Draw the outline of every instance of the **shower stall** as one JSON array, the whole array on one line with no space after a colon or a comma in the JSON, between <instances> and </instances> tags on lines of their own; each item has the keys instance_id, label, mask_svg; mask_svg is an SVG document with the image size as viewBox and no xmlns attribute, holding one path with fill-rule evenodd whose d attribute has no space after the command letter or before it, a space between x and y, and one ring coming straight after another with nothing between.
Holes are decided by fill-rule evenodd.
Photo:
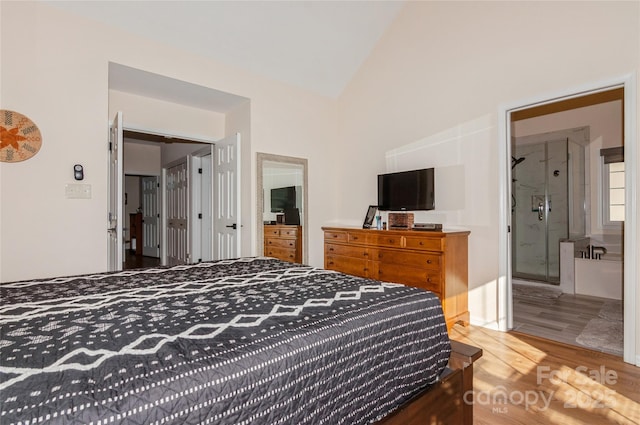
<instances>
[{"instance_id":1,"label":"shower stall","mask_svg":"<svg viewBox=\"0 0 640 425\"><path fill-rule=\"evenodd\" d=\"M586 227L585 206L586 189L585 184L585 146L566 138L532 142L530 137L522 141L518 139L512 149L511 173L512 177L512 277L558 285L560 281L560 241L565 239L584 236Z\"/></svg>"}]
</instances>

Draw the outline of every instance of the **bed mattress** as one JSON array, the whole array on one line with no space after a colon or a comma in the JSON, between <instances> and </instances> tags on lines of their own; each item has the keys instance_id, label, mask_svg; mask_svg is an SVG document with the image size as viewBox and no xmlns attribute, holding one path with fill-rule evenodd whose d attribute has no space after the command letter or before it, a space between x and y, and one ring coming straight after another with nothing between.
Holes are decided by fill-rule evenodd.
<instances>
[{"instance_id":1,"label":"bed mattress","mask_svg":"<svg viewBox=\"0 0 640 425\"><path fill-rule=\"evenodd\" d=\"M435 294L407 286L364 279L322 269L265 258L246 258L186 265L1 284L0 331L0 423L5 424L225 424L361 424L374 422L390 413L420 389L435 382L449 359L450 345L440 303Z\"/></svg>"}]
</instances>

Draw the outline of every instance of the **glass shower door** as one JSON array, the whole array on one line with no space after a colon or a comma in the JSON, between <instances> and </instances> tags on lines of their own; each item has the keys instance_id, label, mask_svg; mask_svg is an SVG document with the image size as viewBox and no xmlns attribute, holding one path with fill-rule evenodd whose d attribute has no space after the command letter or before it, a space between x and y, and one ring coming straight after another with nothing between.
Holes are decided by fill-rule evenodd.
<instances>
[{"instance_id":1,"label":"glass shower door","mask_svg":"<svg viewBox=\"0 0 640 425\"><path fill-rule=\"evenodd\" d=\"M560 272L559 255L559 241L568 236L568 170L567 141L562 140L515 146L512 161L512 265L514 277L555 283L559 283Z\"/></svg>"}]
</instances>

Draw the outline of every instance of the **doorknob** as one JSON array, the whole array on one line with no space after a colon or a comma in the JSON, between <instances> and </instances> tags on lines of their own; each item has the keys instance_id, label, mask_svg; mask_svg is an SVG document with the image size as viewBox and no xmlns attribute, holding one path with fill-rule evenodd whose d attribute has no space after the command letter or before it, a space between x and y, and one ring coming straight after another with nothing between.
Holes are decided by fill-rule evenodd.
<instances>
[{"instance_id":1,"label":"doorknob","mask_svg":"<svg viewBox=\"0 0 640 425\"><path fill-rule=\"evenodd\" d=\"M538 218L541 222L543 220L544 212L545 207L543 202L540 202L538 205Z\"/></svg>"},{"instance_id":2,"label":"doorknob","mask_svg":"<svg viewBox=\"0 0 640 425\"><path fill-rule=\"evenodd\" d=\"M237 229L237 224L235 223L231 224L233 225L228 225L225 227L230 228Z\"/></svg>"}]
</instances>

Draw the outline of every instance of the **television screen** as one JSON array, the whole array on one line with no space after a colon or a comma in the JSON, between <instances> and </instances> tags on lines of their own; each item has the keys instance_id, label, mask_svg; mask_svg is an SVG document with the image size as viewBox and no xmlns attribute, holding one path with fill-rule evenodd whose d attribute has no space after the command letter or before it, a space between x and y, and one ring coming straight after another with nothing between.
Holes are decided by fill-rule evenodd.
<instances>
[{"instance_id":1,"label":"television screen","mask_svg":"<svg viewBox=\"0 0 640 425\"><path fill-rule=\"evenodd\" d=\"M295 186L276 188L271 189L271 213L281 213L288 209L292 209L296 207L296 191Z\"/></svg>"},{"instance_id":2,"label":"television screen","mask_svg":"<svg viewBox=\"0 0 640 425\"><path fill-rule=\"evenodd\" d=\"M378 209L388 211L401 211L432 210L435 208L434 189L434 168L428 168L426 169L416 170L378 175Z\"/></svg>"}]
</instances>

